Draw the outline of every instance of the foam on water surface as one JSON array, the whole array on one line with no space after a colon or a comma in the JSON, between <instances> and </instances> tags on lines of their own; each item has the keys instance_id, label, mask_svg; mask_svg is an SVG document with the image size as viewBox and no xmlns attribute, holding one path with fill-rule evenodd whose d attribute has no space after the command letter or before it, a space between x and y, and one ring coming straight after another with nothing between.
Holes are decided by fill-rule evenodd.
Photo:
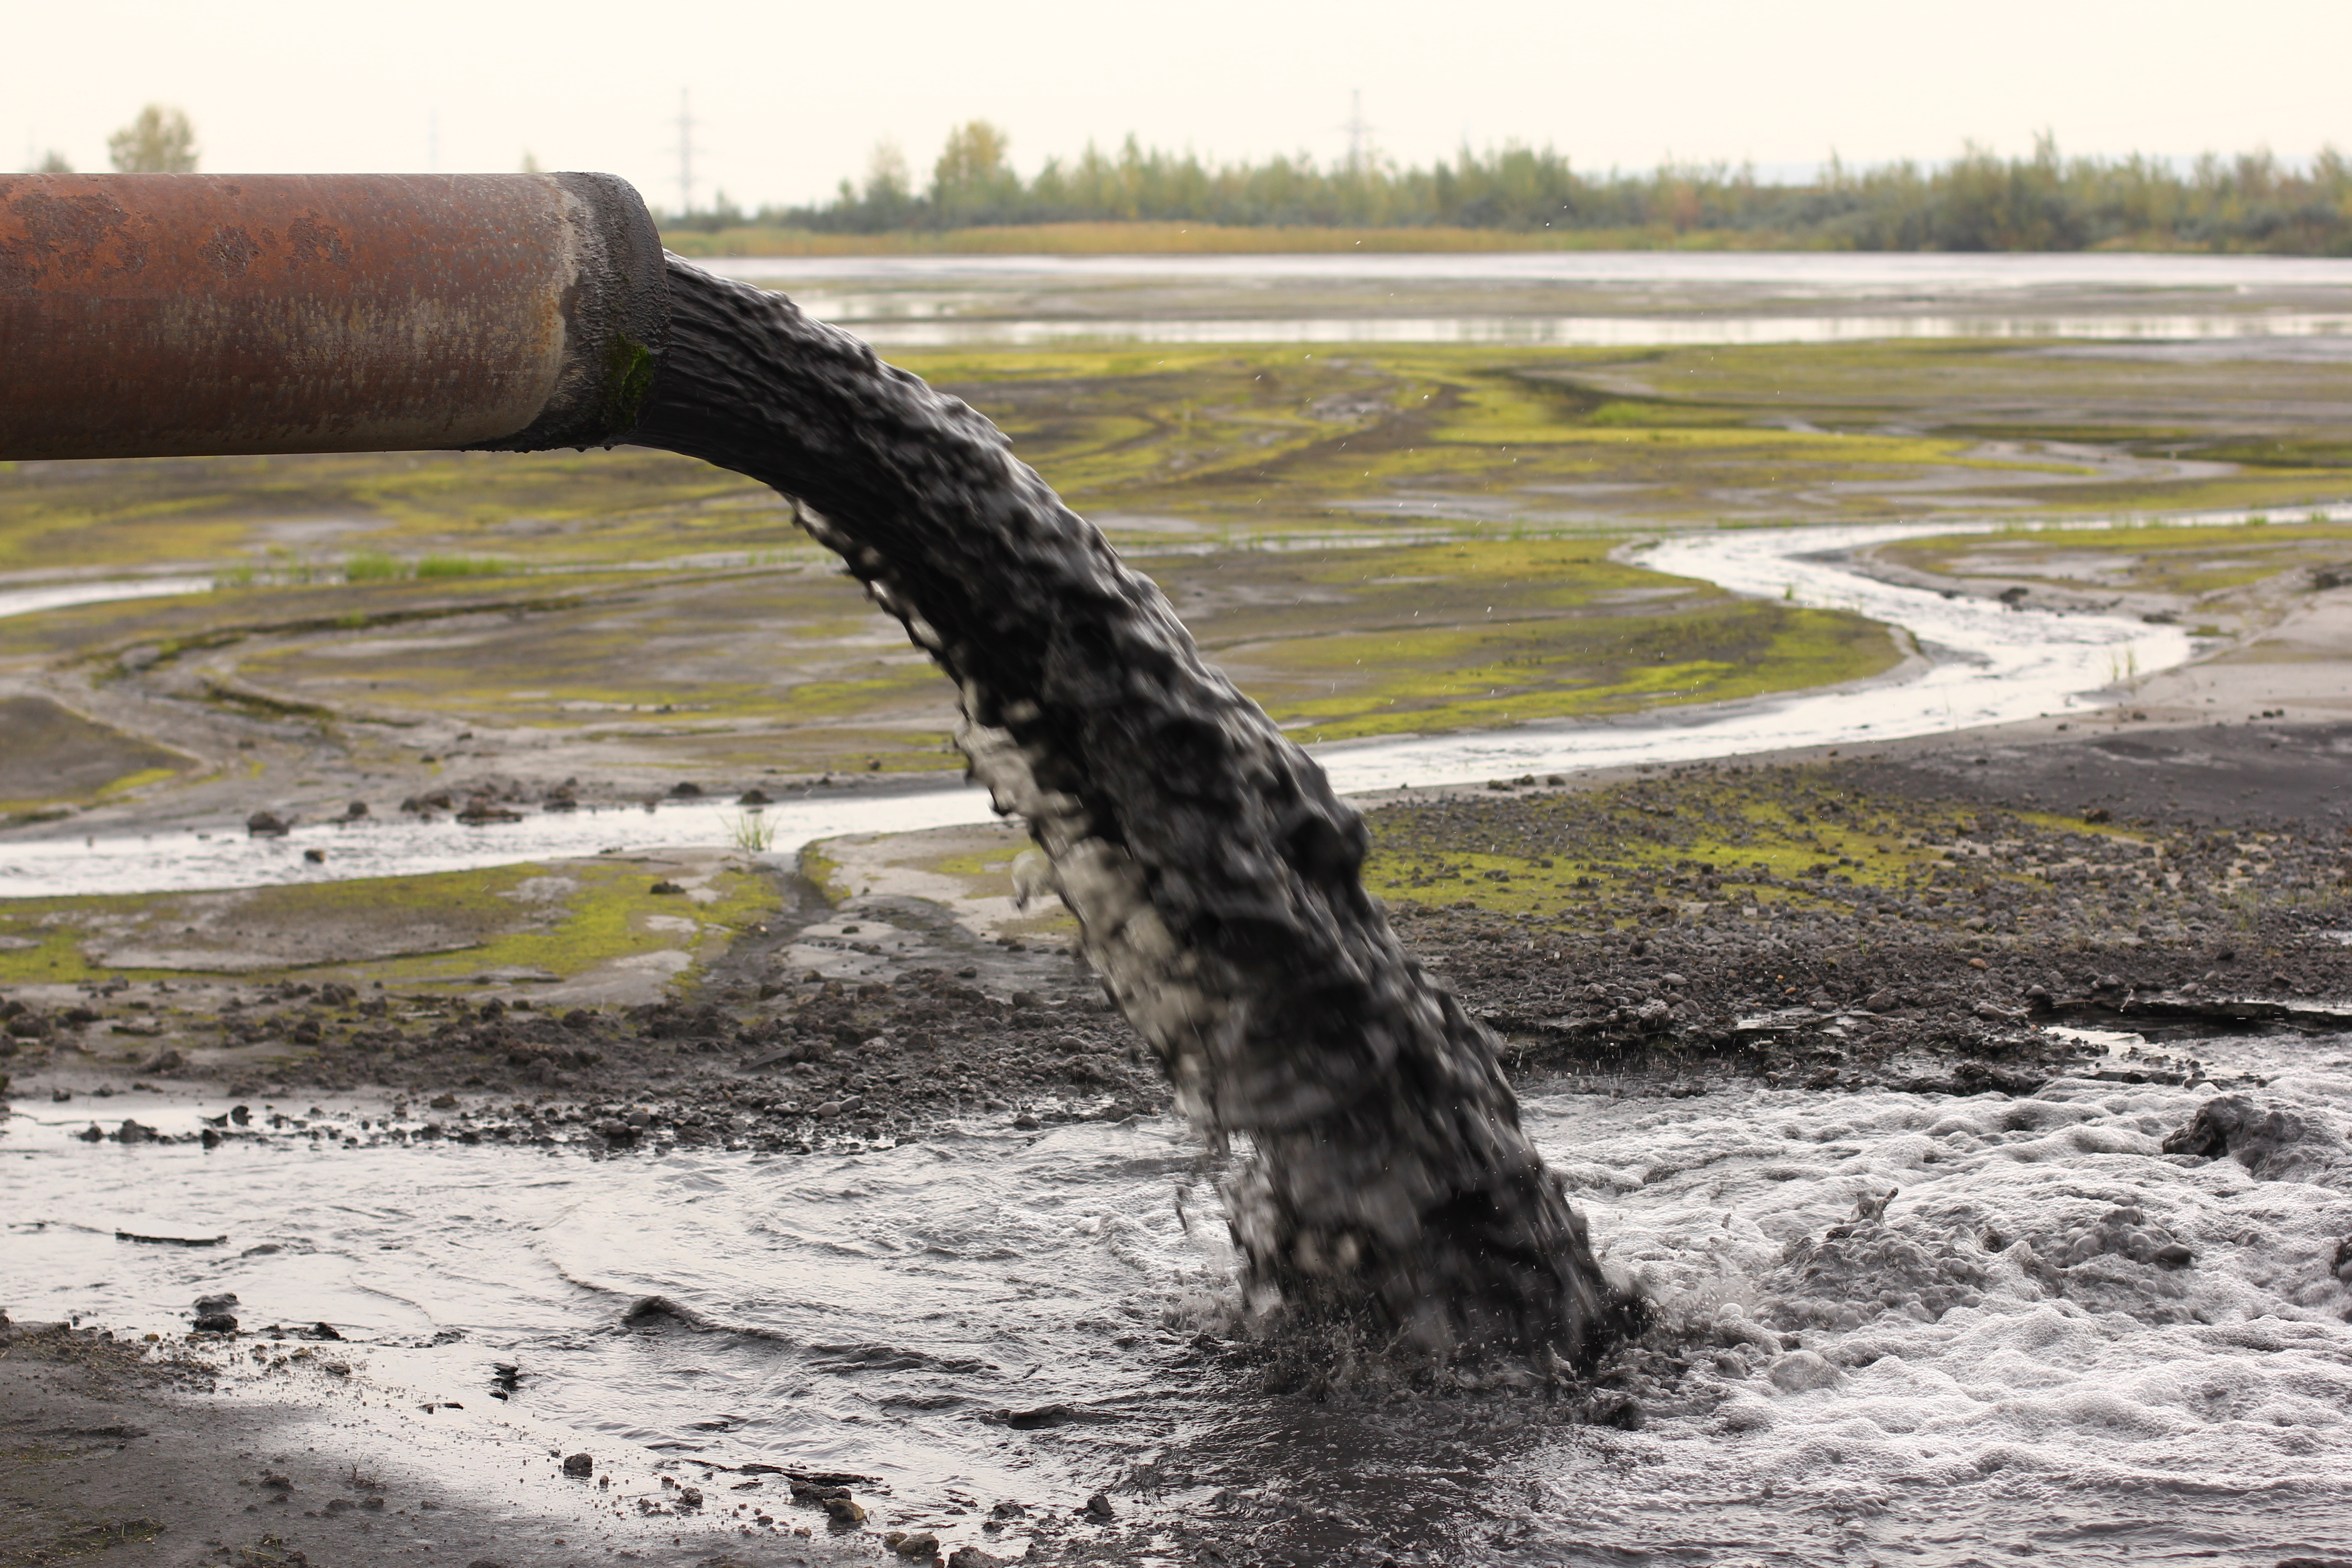
<instances>
[{"instance_id":1,"label":"foam on water surface","mask_svg":"<svg viewBox=\"0 0 2352 1568\"><path fill-rule=\"evenodd\" d=\"M1125 1516L1483 1562L1920 1563L2121 1560L2179 1552L2253 1563L2352 1550L2352 1300L2332 1261L2352 1222L2352 1038L2273 1044L2274 1079L2236 1093L2303 1126L2301 1179L2261 1180L2241 1162L2163 1152L2214 1090L2063 1079L2030 1098L1728 1091L1685 1100L1533 1098L1526 1125L1590 1218L1601 1257L1694 1321L1688 1377L1638 1431L1561 1427L1528 1400L1280 1397L1195 1352L1192 1336L1232 1310L1223 1219L1181 1127L1081 1123L1031 1135L978 1127L929 1144L776 1160L686 1152L602 1161L486 1146L370 1147L350 1107L223 1149L79 1142L90 1106L22 1107L0 1145L0 1298L19 1319L81 1312L121 1330L178 1327L195 1295L234 1289L247 1326L326 1319L352 1336L374 1382L481 1406L493 1358L525 1366L513 1416L675 1460L761 1461L872 1473L892 1514L995 1551L976 1523L997 1500L1067 1509L1108 1487ZM126 1096L104 1104L171 1133L224 1108ZM118 1242L115 1230L228 1239L198 1250ZM2185 1268L2152 1260L2173 1243L2192 1255ZM627 1321L647 1295L677 1306ZM1854 1215L1894 1188L1879 1220Z\"/></svg>"},{"instance_id":2,"label":"foam on water surface","mask_svg":"<svg viewBox=\"0 0 2352 1568\"><path fill-rule=\"evenodd\" d=\"M2320 1182L2258 1181L2242 1163L2162 1152L2210 1090L2060 1080L2030 1099L1758 1093L1671 1105L1531 1104L1539 1142L1588 1206L1607 1262L1637 1270L1664 1299L1723 1324L1722 1345L1693 1386L1718 1385L1715 1409L1544 1451L1506 1469L1530 1488L1524 1531L1506 1532L1533 1557L1606 1545L1670 1562L1999 1562L2042 1552L2070 1562L2216 1549L2225 1561L2260 1561L2352 1543L2352 1300L2333 1271L2336 1247L2352 1229L2352 1079L2342 1042L2249 1098L2303 1116L2326 1154ZM2186 1268L2145 1259L2169 1242L2193 1255ZM1882 1218L1856 1220L1856 1205L1893 1191Z\"/></svg>"}]
</instances>

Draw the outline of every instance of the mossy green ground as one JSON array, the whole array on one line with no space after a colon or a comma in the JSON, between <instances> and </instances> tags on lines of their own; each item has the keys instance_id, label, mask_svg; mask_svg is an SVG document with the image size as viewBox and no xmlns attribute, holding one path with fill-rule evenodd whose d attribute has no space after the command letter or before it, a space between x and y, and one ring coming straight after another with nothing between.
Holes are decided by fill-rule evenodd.
<instances>
[{"instance_id":1,"label":"mossy green ground","mask_svg":"<svg viewBox=\"0 0 2352 1568\"><path fill-rule=\"evenodd\" d=\"M892 359L972 403L1007 429L1018 453L1116 536L1143 544L1176 530L1207 537L1400 518L1591 524L1876 516L1917 509L1888 486L1999 483L1999 497L1937 496L1937 510L2067 511L2287 504L2345 493L2352 436L2336 367L2283 360L2145 364L2042 343L1882 342L1848 344L1626 351L1466 346L1051 349L895 353ZM671 454L628 448L597 453L443 453L0 465L0 569L214 562L297 574L353 559L489 558L530 567L811 548L792 531L779 498L741 478Z\"/></svg>"},{"instance_id":2,"label":"mossy green ground","mask_svg":"<svg viewBox=\"0 0 2352 1568\"><path fill-rule=\"evenodd\" d=\"M1373 841L1363 883L1391 903L1529 918L1559 930L1602 933L1745 915L1763 926L1811 914L1847 915L1899 908L1907 920L1993 933L2032 910L2037 919L2093 909L2103 929L2125 931L2188 915L2232 926L2299 896L2266 886L2264 834L2201 836L2191 828L2096 824L2040 810L1985 807L1885 790L1884 777L1827 764L1686 769L1590 791L1504 799L1496 793L1389 807L1369 815Z\"/></svg>"},{"instance_id":3,"label":"mossy green ground","mask_svg":"<svg viewBox=\"0 0 2352 1568\"><path fill-rule=\"evenodd\" d=\"M284 885L230 894L157 894L42 898L0 900L0 985L78 983L108 977L163 980L225 973L257 983L289 977L412 988L463 984L482 972L533 971L569 979L615 959L681 947L699 959L714 955L734 931L772 911L777 895L767 879L745 869L720 869L709 879L705 902L649 891L660 873L629 859L614 858L391 878ZM104 963L108 952L135 956L176 948L169 967ZM352 953L402 946L412 950L373 958L339 955L339 937ZM205 966L207 950L225 960L217 971Z\"/></svg>"},{"instance_id":4,"label":"mossy green ground","mask_svg":"<svg viewBox=\"0 0 2352 1568\"><path fill-rule=\"evenodd\" d=\"M2052 343L1906 342L1632 352L1501 347L1090 348L908 353L893 357L996 418L1025 458L1161 583L1213 657L1302 738L1439 730L1756 694L1869 676L1898 657L1893 642L1849 616L1727 597L1607 559L1611 544L1654 528L1945 513L1963 518L2314 502L2352 490L2352 433L2333 368L2282 360L2149 365ZM413 454L28 465L0 468L0 569L217 567L246 586L178 599L95 605L0 621L0 667L67 668L254 716L302 718L350 739L425 719L590 740L641 765L812 773L950 766L950 694L933 669L801 533L781 499L739 477L669 454L628 449L591 454ZM2181 584L2224 582L2235 566L2179 556L2185 539L2165 535L2162 570ZM417 576L431 561L499 564L488 575Z\"/></svg>"},{"instance_id":5,"label":"mossy green ground","mask_svg":"<svg viewBox=\"0 0 2352 1568\"><path fill-rule=\"evenodd\" d=\"M952 767L953 692L932 665L839 574L808 565L654 577L613 575L341 589L313 584L77 608L14 627L19 647L44 643L110 679L131 679L260 716L285 714L362 729L429 715L521 733L560 731L636 751L654 745L682 766L845 772ZM1614 538L1472 539L1404 547L1236 550L1146 560L1210 658L1301 738L1319 739L1481 725L1742 696L1869 677L1901 657L1885 630L1848 614L1728 597L1703 582L1662 575L1612 559ZM336 613L343 593L369 595L364 616Z\"/></svg>"}]
</instances>

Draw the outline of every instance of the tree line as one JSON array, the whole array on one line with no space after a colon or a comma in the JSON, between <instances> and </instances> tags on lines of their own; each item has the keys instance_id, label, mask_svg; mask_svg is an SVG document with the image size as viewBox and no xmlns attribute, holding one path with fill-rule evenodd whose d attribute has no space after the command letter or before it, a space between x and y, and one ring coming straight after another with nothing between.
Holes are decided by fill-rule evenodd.
<instances>
[{"instance_id":1,"label":"tree line","mask_svg":"<svg viewBox=\"0 0 2352 1568\"><path fill-rule=\"evenodd\" d=\"M1833 160L1809 184L1765 183L1748 166L1670 163L1646 173L1585 173L1557 151L1513 145L1408 167L1371 156L1323 164L1301 154L1219 163L1127 141L1114 153L1091 145L1074 160L1051 159L1026 179L1011 164L1006 133L980 120L953 130L920 186L895 147L878 147L862 182L844 180L830 201L745 212L719 197L710 210L672 216L669 226L713 231L751 224L825 233L874 233L1073 222L1174 221L1239 226L1436 227L1619 234L1666 244L1691 236L1825 248L1917 251L2066 251L2105 246L2352 255L2352 162L2330 147L2300 169L2263 152L2227 157L2207 155L2186 166L2150 157L2067 157L2045 135L2028 156L2005 158L1973 144L1950 163L1852 167Z\"/></svg>"}]
</instances>

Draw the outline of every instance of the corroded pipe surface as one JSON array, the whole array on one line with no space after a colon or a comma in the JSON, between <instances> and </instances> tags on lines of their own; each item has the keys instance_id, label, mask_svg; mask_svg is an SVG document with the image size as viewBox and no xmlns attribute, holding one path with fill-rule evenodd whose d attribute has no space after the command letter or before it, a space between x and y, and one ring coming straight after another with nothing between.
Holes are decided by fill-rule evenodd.
<instances>
[{"instance_id":1,"label":"corroded pipe surface","mask_svg":"<svg viewBox=\"0 0 2352 1568\"><path fill-rule=\"evenodd\" d=\"M662 345L668 304L658 234L634 189L610 174L528 175L0 175L0 459L417 449L485 446L518 449L605 444L634 422Z\"/></svg>"}]
</instances>

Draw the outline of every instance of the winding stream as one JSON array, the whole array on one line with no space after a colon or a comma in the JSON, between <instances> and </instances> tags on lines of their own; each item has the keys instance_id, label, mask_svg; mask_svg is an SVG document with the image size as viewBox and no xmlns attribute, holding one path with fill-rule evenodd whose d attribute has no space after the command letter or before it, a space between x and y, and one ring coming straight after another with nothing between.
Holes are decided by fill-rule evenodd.
<instances>
[{"instance_id":1,"label":"winding stream","mask_svg":"<svg viewBox=\"0 0 2352 1568\"><path fill-rule=\"evenodd\" d=\"M1481 782L1494 776L1679 762L1774 749L1888 740L2085 710L2108 700L2118 683L2186 663L2196 650L2186 632L2117 616L2015 607L1879 581L1852 568L1849 552L1895 539L1980 531L1948 520L1873 525L1735 530L1673 535L1635 555L1642 563L1746 595L1853 611L1905 630L1927 662L1906 679L1726 704L1668 707L1607 722L1565 721L1313 748L1336 788L1345 792ZM249 838L239 825L131 837L19 838L0 844L0 883L14 896L194 889L426 872L677 845L728 846L742 811L707 801L528 816L520 823L481 827L390 820L300 824L285 838ZM774 855L789 857L810 840L845 833L909 830L991 819L986 794L976 788L812 787L763 809ZM329 851L323 866L304 860L311 847ZM2182 520L2227 522L2240 513Z\"/></svg>"}]
</instances>

